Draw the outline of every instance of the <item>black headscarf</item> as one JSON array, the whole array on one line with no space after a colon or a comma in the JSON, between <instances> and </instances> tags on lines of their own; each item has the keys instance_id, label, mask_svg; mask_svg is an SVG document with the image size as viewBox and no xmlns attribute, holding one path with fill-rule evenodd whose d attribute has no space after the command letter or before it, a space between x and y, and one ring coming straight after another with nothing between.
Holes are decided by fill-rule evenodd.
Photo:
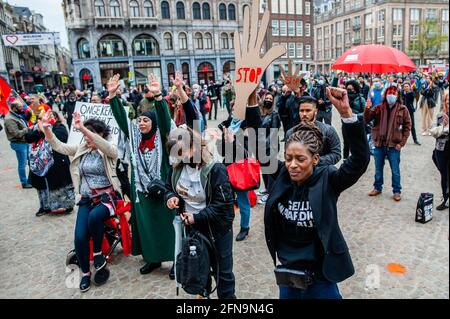
<instances>
[{"instance_id":1,"label":"black headscarf","mask_svg":"<svg viewBox=\"0 0 450 319\"><path fill-rule=\"evenodd\" d=\"M138 116L142 116L150 118L152 122L152 126L151 130L147 133L145 134L141 133L142 137L142 140L146 140L151 138L156 132L158 127L156 114L154 111L150 110L143 112Z\"/></svg>"}]
</instances>

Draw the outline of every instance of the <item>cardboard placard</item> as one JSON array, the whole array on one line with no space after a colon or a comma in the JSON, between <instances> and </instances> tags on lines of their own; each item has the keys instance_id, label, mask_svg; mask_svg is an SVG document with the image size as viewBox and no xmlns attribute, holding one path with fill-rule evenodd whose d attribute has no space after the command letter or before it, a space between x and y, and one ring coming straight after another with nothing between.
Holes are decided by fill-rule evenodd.
<instances>
[{"instance_id":1,"label":"cardboard placard","mask_svg":"<svg viewBox=\"0 0 450 319\"><path fill-rule=\"evenodd\" d=\"M251 18L250 15L250 10L248 6L245 7L244 14L243 31L241 35L237 30L235 33L234 39L236 63L236 70L234 82L235 97L234 116L240 119L245 119L247 103L249 97L259 85L262 75L269 65L276 59L285 54L286 50L285 46L274 46L263 56L261 56L261 48L266 36L270 15L268 8L264 12L260 27L258 28L260 4L260 0L252 1Z\"/></svg>"},{"instance_id":2,"label":"cardboard placard","mask_svg":"<svg viewBox=\"0 0 450 319\"><path fill-rule=\"evenodd\" d=\"M292 61L290 58L288 61L288 73L287 73L282 65L279 66L282 76L283 83L289 87L289 89L295 92L296 91L300 88L301 84L300 83L301 79L307 74L305 73L300 73L300 72L301 65L299 64L295 70L296 71L292 72Z\"/></svg>"},{"instance_id":3,"label":"cardboard placard","mask_svg":"<svg viewBox=\"0 0 450 319\"><path fill-rule=\"evenodd\" d=\"M97 104L91 103L77 102L75 108L74 112L80 113L83 122L90 118L94 118L98 119L102 121L110 127L111 131L110 135L107 139L112 142L116 145L118 145L118 138L120 129L113 115L110 105L104 104ZM79 130L75 129L74 125L72 124L70 131L68 140L67 144L80 144L84 142L84 136ZM126 107L126 112L128 115L128 107Z\"/></svg>"}]
</instances>

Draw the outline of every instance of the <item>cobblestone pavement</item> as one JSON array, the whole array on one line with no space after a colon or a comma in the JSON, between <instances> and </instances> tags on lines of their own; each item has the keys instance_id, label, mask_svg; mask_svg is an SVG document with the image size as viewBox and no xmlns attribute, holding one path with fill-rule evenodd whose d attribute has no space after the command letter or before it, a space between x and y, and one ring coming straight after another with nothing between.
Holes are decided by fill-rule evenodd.
<instances>
[{"instance_id":1,"label":"cobblestone pavement","mask_svg":"<svg viewBox=\"0 0 450 319\"><path fill-rule=\"evenodd\" d=\"M423 146L413 145L411 137L402 153L401 171L403 190L401 202L392 201L390 184L391 176L389 166L385 169L386 188L383 194L375 198L366 196L372 188L375 164L372 160L366 173L357 184L342 194L338 204L340 224L350 250L356 270L355 275L338 285L344 298L449 298L449 211L434 211L434 219L425 225L414 222L416 202L421 191L435 193L435 206L440 203L439 173L430 159L435 142L431 136L420 137ZM65 267L66 254L73 248L73 229L76 215L34 217L39 205L35 189L23 190L19 188L15 155L5 137L5 132L0 132L0 182L2 193L0 232L0 298L188 298L192 298L181 292L179 297L175 293L175 283L167 278L171 263L164 263L162 268L149 275L141 276L138 269L144 264L141 257L124 257L118 248L110 265L111 277L105 286L92 288L85 294L80 294L78 272ZM236 278L236 293L239 299L278 298L278 292L274 279L272 263L265 244L263 229L263 206L259 205L252 210L250 236L244 242L234 243L234 270ZM389 263L399 263L406 267L406 274L389 273L385 265ZM336 112L332 120L340 133L340 125ZM239 228L239 212L234 223L235 235ZM220 111L220 117L224 119L226 111ZM416 115L416 123L420 124L420 114Z\"/></svg>"}]
</instances>

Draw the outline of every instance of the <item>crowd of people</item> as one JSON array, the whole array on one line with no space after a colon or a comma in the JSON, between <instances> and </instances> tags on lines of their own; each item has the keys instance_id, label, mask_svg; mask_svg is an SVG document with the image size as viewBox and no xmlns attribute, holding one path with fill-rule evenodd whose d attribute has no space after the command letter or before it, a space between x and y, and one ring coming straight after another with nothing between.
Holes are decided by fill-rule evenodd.
<instances>
[{"instance_id":1,"label":"crowd of people","mask_svg":"<svg viewBox=\"0 0 450 319\"><path fill-rule=\"evenodd\" d=\"M263 130L265 139L264 154L275 158L278 164L274 172L267 173L262 169L268 164L260 161L263 185L258 192L260 204L265 205L264 221L267 246L277 268L277 259L285 269L303 270L312 280L306 290L279 285L280 298L341 298L337 284L354 274L354 269L346 243L337 221L337 202L340 194L356 183L366 170L372 154L375 165L374 187L367 195L376 196L383 192L383 169L387 157L392 173L392 199L401 201L400 153L411 134L415 145L420 145L413 114L420 109L422 116L421 135L436 137L436 146L432 158L441 175L442 201L435 209L444 210L449 206L448 173L448 134L449 111L448 78L415 72L407 74L373 75L317 74L301 79L299 89L293 90L279 80L258 87L250 96L245 106L245 120L234 116L235 94L231 77L207 84L187 86L179 72L175 75L168 90L162 90L158 77L150 76L148 85L142 90L133 87L122 90L118 74L110 79L103 90L48 89L43 95L20 93L21 98L13 101L4 120L6 136L17 157L19 179L23 188L36 188L40 205L36 216L52 213L70 213L78 205L74 244L82 275L80 290L84 292L90 288L89 239L93 240L94 269L100 272L107 264L101 248L104 222L115 214L110 201L95 201L92 196L104 192L111 194L110 199L125 198L131 202L132 253L143 257L145 263L139 271L143 276L160 267L162 262L175 261L175 236L172 222L176 214L181 216L185 224L212 239L218 252L217 293L219 298L236 298L233 268L233 240L244 241L250 233L251 205L248 190L232 189L226 167L237 161L235 154L226 160L226 151L242 148L246 157L258 157L260 150L250 143L246 130ZM109 104L121 131L117 145L108 140L110 128L99 119L81 120L80 114L74 111L77 102ZM46 142L51 148L54 163L43 176L26 172L30 151ZM81 145L67 145L68 131L64 123L85 135ZM232 229L235 204L240 211L240 231L234 238ZM332 124L333 106L340 115L343 147L336 128ZM148 189L156 184L165 190L161 196L149 196ZM210 123L218 118L218 111L227 112L227 119L214 128ZM277 149L284 142L282 162L272 150ZM175 279L173 266L168 277ZM342 166L334 166L343 159Z\"/></svg>"}]
</instances>

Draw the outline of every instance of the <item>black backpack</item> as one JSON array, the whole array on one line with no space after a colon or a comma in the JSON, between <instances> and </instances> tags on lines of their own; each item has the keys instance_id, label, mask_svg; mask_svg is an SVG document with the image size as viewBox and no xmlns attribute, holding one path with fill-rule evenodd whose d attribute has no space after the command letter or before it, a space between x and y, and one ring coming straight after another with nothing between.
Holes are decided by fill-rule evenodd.
<instances>
[{"instance_id":1,"label":"black backpack","mask_svg":"<svg viewBox=\"0 0 450 319\"><path fill-rule=\"evenodd\" d=\"M181 250L176 258L176 279L186 293L193 295L200 295L207 298L215 289L212 292L210 288L211 268L211 256L215 261L215 251L213 243L205 236L196 230L192 230L190 234L183 238L182 243ZM191 251L191 247L195 247L195 255ZM217 281L218 279L218 264L217 266Z\"/></svg>"}]
</instances>

